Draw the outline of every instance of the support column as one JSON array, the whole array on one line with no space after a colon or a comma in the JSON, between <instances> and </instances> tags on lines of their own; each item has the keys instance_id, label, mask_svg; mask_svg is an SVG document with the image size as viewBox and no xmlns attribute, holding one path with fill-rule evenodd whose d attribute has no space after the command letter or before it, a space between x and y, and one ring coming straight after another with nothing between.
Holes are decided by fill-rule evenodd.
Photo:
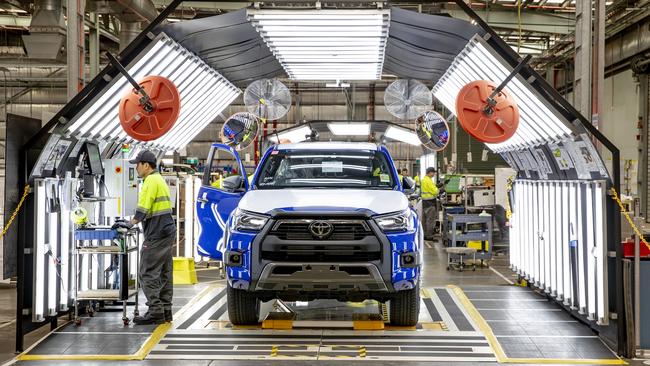
<instances>
[{"instance_id":1,"label":"support column","mask_svg":"<svg viewBox=\"0 0 650 366\"><path fill-rule=\"evenodd\" d=\"M90 17L92 25L89 29L89 51L90 73L89 78L91 79L95 77L99 72L100 62L100 26L99 15L96 13L91 13Z\"/></svg>"},{"instance_id":2,"label":"support column","mask_svg":"<svg viewBox=\"0 0 650 366\"><path fill-rule=\"evenodd\" d=\"M574 97L574 105L588 120L591 116L591 77L592 41L592 0L582 0L576 2L575 50Z\"/></svg>"},{"instance_id":3,"label":"support column","mask_svg":"<svg viewBox=\"0 0 650 366\"><path fill-rule=\"evenodd\" d=\"M605 24L606 20L605 5L605 0L595 0L595 15L593 33L593 60L592 65L593 69L592 76L593 79L592 84L592 122L597 129L602 129L602 118L601 114L604 95L604 79L605 57ZM599 143L596 147L600 149Z\"/></svg>"},{"instance_id":4,"label":"support column","mask_svg":"<svg viewBox=\"0 0 650 366\"><path fill-rule=\"evenodd\" d=\"M84 42L84 20L85 0L67 0L67 36L66 41L68 73L67 74L67 99L70 100L84 87L84 63L85 59Z\"/></svg>"},{"instance_id":5,"label":"support column","mask_svg":"<svg viewBox=\"0 0 650 366\"><path fill-rule=\"evenodd\" d=\"M368 120L375 120L375 83L370 83L369 90L369 97L367 111Z\"/></svg>"},{"instance_id":6,"label":"support column","mask_svg":"<svg viewBox=\"0 0 650 366\"><path fill-rule=\"evenodd\" d=\"M650 89L649 85L650 77L646 74L637 75L639 84L639 105L638 120L637 124L639 129L638 150L639 154L638 161L638 180L637 193L640 200L640 216L645 217L646 223L650 222L650 218L648 214L648 202L650 201L648 195L648 178L649 174L648 157L648 151L649 131L648 127L649 117L649 107Z\"/></svg>"}]
</instances>

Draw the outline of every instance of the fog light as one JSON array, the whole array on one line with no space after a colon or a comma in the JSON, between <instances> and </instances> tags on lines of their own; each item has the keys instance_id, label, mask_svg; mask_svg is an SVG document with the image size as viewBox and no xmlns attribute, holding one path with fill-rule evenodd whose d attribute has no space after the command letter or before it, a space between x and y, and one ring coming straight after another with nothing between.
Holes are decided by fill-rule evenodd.
<instances>
[{"instance_id":1,"label":"fog light","mask_svg":"<svg viewBox=\"0 0 650 366\"><path fill-rule=\"evenodd\" d=\"M226 266L237 267L242 265L243 263L243 254L239 252L233 251L234 252L227 251L225 257L225 264Z\"/></svg>"},{"instance_id":2,"label":"fog light","mask_svg":"<svg viewBox=\"0 0 650 366\"><path fill-rule=\"evenodd\" d=\"M401 267L406 267L408 268L417 267L420 263L419 253L415 252L405 252L407 253L402 253L400 256L400 263Z\"/></svg>"}]
</instances>

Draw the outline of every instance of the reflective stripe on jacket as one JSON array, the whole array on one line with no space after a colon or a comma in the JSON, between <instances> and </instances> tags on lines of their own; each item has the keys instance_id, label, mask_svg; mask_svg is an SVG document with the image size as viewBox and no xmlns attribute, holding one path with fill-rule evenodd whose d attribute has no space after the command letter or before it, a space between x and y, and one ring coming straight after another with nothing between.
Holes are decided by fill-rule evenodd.
<instances>
[{"instance_id":1,"label":"reflective stripe on jacket","mask_svg":"<svg viewBox=\"0 0 650 366\"><path fill-rule=\"evenodd\" d=\"M143 223L145 240L153 240L166 237L175 233L175 226L172 214L172 205L169 188L164 179L158 172L153 172L145 177L139 195L135 218Z\"/></svg>"}]
</instances>

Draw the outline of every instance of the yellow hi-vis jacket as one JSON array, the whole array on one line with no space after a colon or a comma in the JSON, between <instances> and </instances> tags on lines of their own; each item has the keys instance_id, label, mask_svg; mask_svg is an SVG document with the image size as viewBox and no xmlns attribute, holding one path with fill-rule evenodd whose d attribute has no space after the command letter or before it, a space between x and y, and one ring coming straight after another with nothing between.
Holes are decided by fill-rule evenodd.
<instances>
[{"instance_id":1,"label":"yellow hi-vis jacket","mask_svg":"<svg viewBox=\"0 0 650 366\"><path fill-rule=\"evenodd\" d=\"M439 191L434 182L432 178L428 176L423 176L421 183L421 198L424 200L429 200L433 199L439 195Z\"/></svg>"},{"instance_id":2,"label":"yellow hi-vis jacket","mask_svg":"<svg viewBox=\"0 0 650 366\"><path fill-rule=\"evenodd\" d=\"M169 188L164 179L158 172L153 172L145 177L139 194L138 205L134 218L143 223L145 240L153 240L167 237L175 233L175 226L172 214L172 205Z\"/></svg>"}]
</instances>

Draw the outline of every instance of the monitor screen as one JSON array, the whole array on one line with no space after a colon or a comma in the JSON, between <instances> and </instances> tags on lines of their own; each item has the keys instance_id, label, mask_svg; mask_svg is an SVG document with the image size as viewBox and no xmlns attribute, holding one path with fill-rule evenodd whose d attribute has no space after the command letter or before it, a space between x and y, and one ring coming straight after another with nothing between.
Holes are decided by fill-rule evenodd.
<instances>
[{"instance_id":1,"label":"monitor screen","mask_svg":"<svg viewBox=\"0 0 650 366\"><path fill-rule=\"evenodd\" d=\"M86 142L84 147L86 154L86 165L89 170L88 174L99 175L104 173L99 147L98 145L94 143Z\"/></svg>"}]
</instances>

